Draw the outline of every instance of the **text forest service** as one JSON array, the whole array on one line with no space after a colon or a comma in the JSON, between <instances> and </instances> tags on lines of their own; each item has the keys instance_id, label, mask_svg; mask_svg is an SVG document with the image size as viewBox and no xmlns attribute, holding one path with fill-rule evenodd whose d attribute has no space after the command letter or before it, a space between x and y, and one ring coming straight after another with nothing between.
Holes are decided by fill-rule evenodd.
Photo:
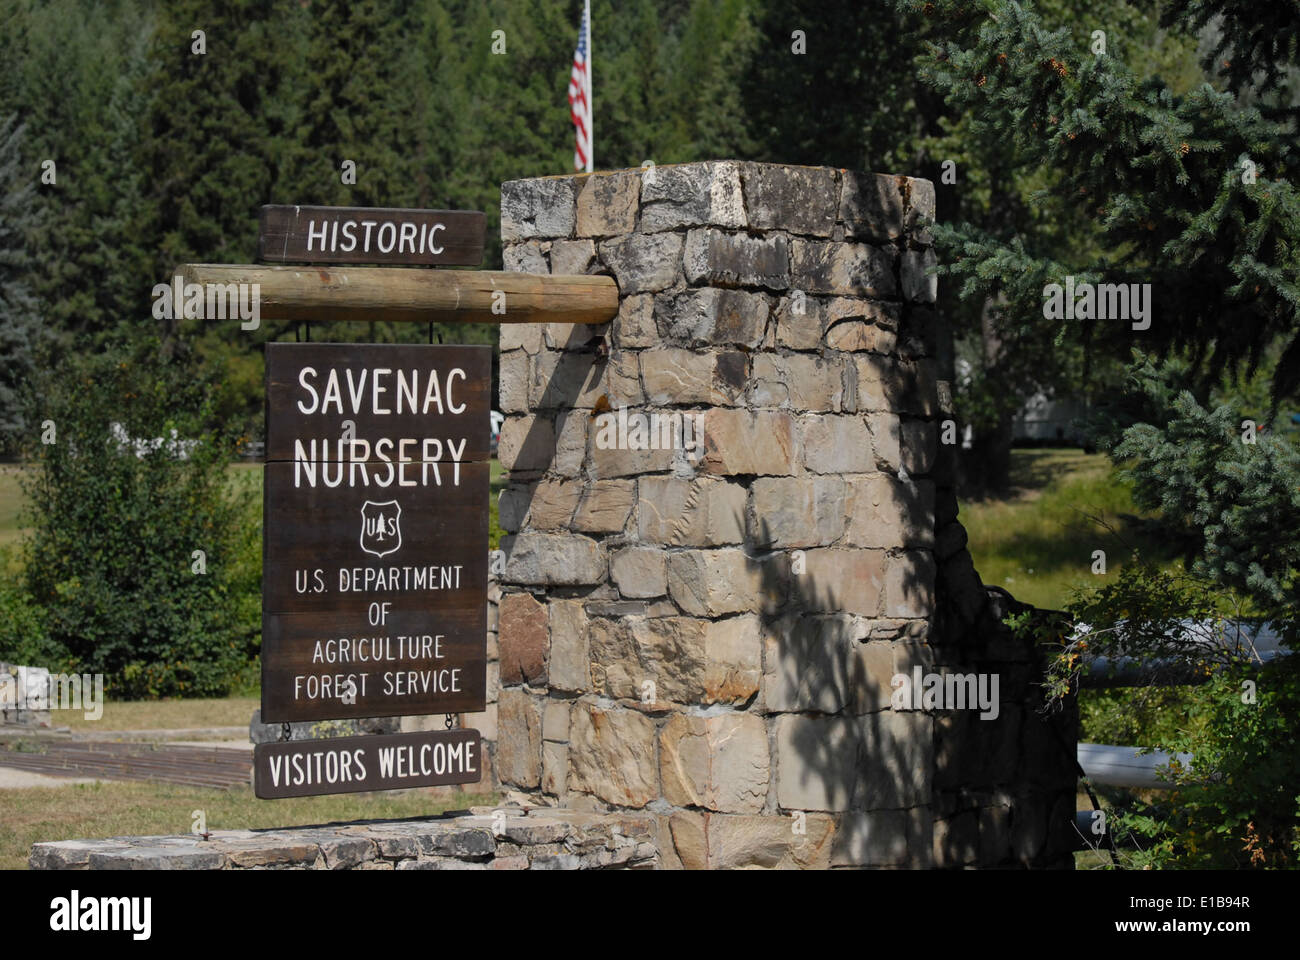
<instances>
[{"instance_id":1,"label":"text forest service","mask_svg":"<svg viewBox=\"0 0 1300 960\"><path fill-rule=\"evenodd\" d=\"M262 719L269 723L483 711L486 700L486 616L490 351L489 347L272 343L267 345L267 461L265 465Z\"/></svg>"}]
</instances>

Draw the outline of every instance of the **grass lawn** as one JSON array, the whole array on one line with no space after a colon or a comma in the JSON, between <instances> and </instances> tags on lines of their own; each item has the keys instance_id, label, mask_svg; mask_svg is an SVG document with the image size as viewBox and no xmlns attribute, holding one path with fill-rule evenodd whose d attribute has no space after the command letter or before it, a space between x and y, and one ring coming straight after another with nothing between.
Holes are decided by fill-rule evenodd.
<instances>
[{"instance_id":1,"label":"grass lawn","mask_svg":"<svg viewBox=\"0 0 1300 960\"><path fill-rule=\"evenodd\" d=\"M6 790L0 794L0 870L25 869L32 842L131 835L170 835L190 833L192 811L204 810L208 830L271 828L367 819L393 819L419 817L496 802L496 797L458 794L448 799L437 799L421 791L350 794L269 801L257 799L248 786L222 790L133 782L104 782L61 787Z\"/></svg>"},{"instance_id":2,"label":"grass lawn","mask_svg":"<svg viewBox=\"0 0 1300 960\"><path fill-rule=\"evenodd\" d=\"M1121 480L1106 456L1072 449L1013 449L1011 468L1013 495L1006 500L961 502L959 517L969 535L969 548L984 583L1003 587L1019 600L1041 607L1061 610L1075 587L1096 585L1116 573L1136 545L1146 557L1173 562L1162 546L1135 533L1124 517L1142 515L1132 502L1130 487ZM1106 575L1092 574L1094 550L1106 551Z\"/></svg>"},{"instance_id":3,"label":"grass lawn","mask_svg":"<svg viewBox=\"0 0 1300 960\"><path fill-rule=\"evenodd\" d=\"M109 701L104 704L103 716L96 721L86 719L82 710L57 710L52 715L55 726L67 726L78 732L94 733L121 730L172 729L203 727L234 726L248 727L253 711L260 706L260 699L252 697L232 697L221 699L198 699L147 701Z\"/></svg>"}]
</instances>

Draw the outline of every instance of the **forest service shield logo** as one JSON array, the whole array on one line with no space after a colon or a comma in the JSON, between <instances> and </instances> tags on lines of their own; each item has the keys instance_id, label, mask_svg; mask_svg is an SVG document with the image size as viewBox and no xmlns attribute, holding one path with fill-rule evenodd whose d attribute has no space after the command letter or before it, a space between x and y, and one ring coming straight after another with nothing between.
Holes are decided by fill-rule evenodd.
<instances>
[{"instance_id":1,"label":"forest service shield logo","mask_svg":"<svg viewBox=\"0 0 1300 960\"><path fill-rule=\"evenodd\" d=\"M400 524L401 509L396 500L381 502L366 501L361 507L362 525L360 540L361 548L367 553L380 557L393 553L401 547L402 542Z\"/></svg>"}]
</instances>

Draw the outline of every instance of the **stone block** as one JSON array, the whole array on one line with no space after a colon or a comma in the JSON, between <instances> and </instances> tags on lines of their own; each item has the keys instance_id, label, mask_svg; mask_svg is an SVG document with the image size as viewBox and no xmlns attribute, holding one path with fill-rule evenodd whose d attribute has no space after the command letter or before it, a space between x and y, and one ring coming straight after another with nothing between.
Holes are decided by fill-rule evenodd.
<instances>
[{"instance_id":1,"label":"stone block","mask_svg":"<svg viewBox=\"0 0 1300 960\"><path fill-rule=\"evenodd\" d=\"M753 508L749 535L755 546L778 549L826 546L836 541L845 531L845 481L837 476L801 476L776 478L757 478L752 485Z\"/></svg>"},{"instance_id":2,"label":"stone block","mask_svg":"<svg viewBox=\"0 0 1300 960\"><path fill-rule=\"evenodd\" d=\"M642 173L640 230L649 233L688 226L709 225L738 228L746 226L745 211L738 164L730 161L657 166Z\"/></svg>"},{"instance_id":3,"label":"stone block","mask_svg":"<svg viewBox=\"0 0 1300 960\"><path fill-rule=\"evenodd\" d=\"M743 869L829 869L834 823L831 817L817 814L805 815L803 822L804 833L795 833L793 818L788 816L711 815L707 817L709 868L718 870Z\"/></svg>"},{"instance_id":4,"label":"stone block","mask_svg":"<svg viewBox=\"0 0 1300 960\"><path fill-rule=\"evenodd\" d=\"M934 468L938 453L938 427L936 423L916 420L906 420L901 423L900 459L903 467L913 476L931 473Z\"/></svg>"},{"instance_id":5,"label":"stone block","mask_svg":"<svg viewBox=\"0 0 1300 960\"><path fill-rule=\"evenodd\" d=\"M501 188L501 239L506 243L535 238L566 238L572 235L575 223L575 179L571 177L506 181Z\"/></svg>"},{"instance_id":6,"label":"stone block","mask_svg":"<svg viewBox=\"0 0 1300 960\"><path fill-rule=\"evenodd\" d=\"M905 225L905 206L902 188L909 178L877 174L844 171L841 176L842 186L839 215L847 237L881 243L893 242L902 235Z\"/></svg>"},{"instance_id":7,"label":"stone block","mask_svg":"<svg viewBox=\"0 0 1300 960\"><path fill-rule=\"evenodd\" d=\"M895 475L901 465L901 421L897 415L890 413L873 413L867 417L874 447L875 459L873 466Z\"/></svg>"},{"instance_id":8,"label":"stone block","mask_svg":"<svg viewBox=\"0 0 1300 960\"><path fill-rule=\"evenodd\" d=\"M897 293L894 271L895 252L863 244L796 239L791 243L791 284L813 294L835 294L848 297L889 298Z\"/></svg>"},{"instance_id":9,"label":"stone block","mask_svg":"<svg viewBox=\"0 0 1300 960\"><path fill-rule=\"evenodd\" d=\"M650 543L683 546L717 546L740 543L744 538L745 488L739 484L707 477L689 480L672 477L643 477L638 480L637 531L640 540Z\"/></svg>"},{"instance_id":10,"label":"stone block","mask_svg":"<svg viewBox=\"0 0 1300 960\"><path fill-rule=\"evenodd\" d=\"M761 670L761 641L757 616L749 615L714 622L684 617L635 618L592 621L591 642L593 684L596 692L611 698L641 700L646 694L646 681L654 684L652 700L668 703L701 704L745 701L757 693Z\"/></svg>"},{"instance_id":11,"label":"stone block","mask_svg":"<svg viewBox=\"0 0 1300 960\"><path fill-rule=\"evenodd\" d=\"M574 351L587 349L589 343L607 328L603 325L571 323L547 323L543 329L543 345L549 350L565 350Z\"/></svg>"},{"instance_id":12,"label":"stone block","mask_svg":"<svg viewBox=\"0 0 1300 960\"><path fill-rule=\"evenodd\" d=\"M715 409L705 413L705 464L708 472L720 475L752 474L759 475L791 475L798 459L793 419L788 413L773 411L752 411L741 409Z\"/></svg>"},{"instance_id":13,"label":"stone block","mask_svg":"<svg viewBox=\"0 0 1300 960\"><path fill-rule=\"evenodd\" d=\"M604 582L606 571L606 561L600 544L590 538L575 534L557 534L527 532L502 538L501 545L507 556L502 582L534 585L567 586L592 585Z\"/></svg>"},{"instance_id":14,"label":"stone block","mask_svg":"<svg viewBox=\"0 0 1300 960\"><path fill-rule=\"evenodd\" d=\"M498 736L495 755L497 775L502 783L524 788L536 788L540 785L541 771L541 717L536 700L522 690L502 689L498 702Z\"/></svg>"},{"instance_id":15,"label":"stone block","mask_svg":"<svg viewBox=\"0 0 1300 960\"><path fill-rule=\"evenodd\" d=\"M672 233L656 234L635 234L599 242L600 261L613 273L622 295L661 291L671 286L681 277L683 240L680 235Z\"/></svg>"},{"instance_id":16,"label":"stone block","mask_svg":"<svg viewBox=\"0 0 1300 960\"><path fill-rule=\"evenodd\" d=\"M855 546L892 549L902 546L930 547L934 540L934 484L925 480L904 482L888 474L879 473L849 479L846 503L847 525L844 543Z\"/></svg>"},{"instance_id":17,"label":"stone block","mask_svg":"<svg viewBox=\"0 0 1300 960\"><path fill-rule=\"evenodd\" d=\"M542 719L542 730L543 740L562 743L569 741L569 720L570 704L566 700L548 699L544 704Z\"/></svg>"},{"instance_id":18,"label":"stone block","mask_svg":"<svg viewBox=\"0 0 1300 960\"><path fill-rule=\"evenodd\" d=\"M965 810L934 821L932 839L932 857L935 868L950 869L977 864L979 856L979 818L976 810Z\"/></svg>"},{"instance_id":19,"label":"stone block","mask_svg":"<svg viewBox=\"0 0 1300 960\"><path fill-rule=\"evenodd\" d=\"M667 595L666 553L657 547L641 547L633 546L613 551L610 557L611 576L621 595L629 598L646 599Z\"/></svg>"},{"instance_id":20,"label":"stone block","mask_svg":"<svg viewBox=\"0 0 1300 960\"><path fill-rule=\"evenodd\" d=\"M768 300L764 295L747 291L710 287L702 289L679 291L661 294L654 299L654 311L658 327L671 340L685 345L732 344L753 348L762 344L766 333L770 311Z\"/></svg>"},{"instance_id":21,"label":"stone block","mask_svg":"<svg viewBox=\"0 0 1300 960\"><path fill-rule=\"evenodd\" d=\"M703 870L708 868L708 840L706 830L707 815L692 811L676 811L669 819L669 832L673 850L683 868L689 870Z\"/></svg>"},{"instance_id":22,"label":"stone block","mask_svg":"<svg viewBox=\"0 0 1300 960\"><path fill-rule=\"evenodd\" d=\"M506 245L503 250L503 267L505 271L545 275L550 273L546 252L549 242L545 244L536 240Z\"/></svg>"},{"instance_id":23,"label":"stone block","mask_svg":"<svg viewBox=\"0 0 1300 960\"><path fill-rule=\"evenodd\" d=\"M746 163L741 166L745 203L750 228L756 230L781 230L789 233L829 237L836 222L839 203L839 185L835 170L821 167L800 167L758 163Z\"/></svg>"},{"instance_id":24,"label":"stone block","mask_svg":"<svg viewBox=\"0 0 1300 960\"><path fill-rule=\"evenodd\" d=\"M501 353L498 402L500 411L507 414L516 413L522 414L528 412L528 393L530 366L530 359L528 354L521 349ZM502 325L504 329L510 325Z\"/></svg>"},{"instance_id":25,"label":"stone block","mask_svg":"<svg viewBox=\"0 0 1300 960\"><path fill-rule=\"evenodd\" d=\"M592 795L605 802L625 807L642 808L657 795L657 772L655 742L655 726L652 720L633 710L603 708L592 703L579 701L573 705L570 728L569 765L567 783L569 790Z\"/></svg>"},{"instance_id":26,"label":"stone block","mask_svg":"<svg viewBox=\"0 0 1300 960\"><path fill-rule=\"evenodd\" d=\"M927 550L908 550L891 557L886 571L884 615L888 617L905 618L927 618L933 614L936 567L932 553Z\"/></svg>"},{"instance_id":27,"label":"stone block","mask_svg":"<svg viewBox=\"0 0 1300 960\"><path fill-rule=\"evenodd\" d=\"M744 354L718 354L689 349L669 347L642 352L640 359L640 370L644 392L648 403L659 405L702 404L726 405L734 402L743 388ZM741 357L738 376L729 376L730 365L722 361L724 356Z\"/></svg>"},{"instance_id":28,"label":"stone block","mask_svg":"<svg viewBox=\"0 0 1300 960\"><path fill-rule=\"evenodd\" d=\"M930 772L933 755L932 718L920 713L897 713L887 710L856 717L786 714L775 719L775 742L777 803L782 809L838 812L854 809L901 808L930 802Z\"/></svg>"},{"instance_id":29,"label":"stone block","mask_svg":"<svg viewBox=\"0 0 1300 960\"><path fill-rule=\"evenodd\" d=\"M906 198L905 226L909 239L918 244L929 245L933 242L930 228L935 218L936 210L936 194L933 182L927 179L917 178L908 178L909 188Z\"/></svg>"},{"instance_id":30,"label":"stone block","mask_svg":"<svg viewBox=\"0 0 1300 960\"><path fill-rule=\"evenodd\" d=\"M526 525L535 529L548 531L567 529L577 507L583 489L581 482L574 480L544 480L531 488L527 503Z\"/></svg>"},{"instance_id":31,"label":"stone block","mask_svg":"<svg viewBox=\"0 0 1300 960\"><path fill-rule=\"evenodd\" d=\"M614 173L610 174L594 174L585 178L578 190L576 208L576 235L580 237L606 237L630 234L635 230L637 209L641 178L636 173Z\"/></svg>"},{"instance_id":32,"label":"stone block","mask_svg":"<svg viewBox=\"0 0 1300 960\"><path fill-rule=\"evenodd\" d=\"M564 743L544 742L542 746L542 773L541 788L543 793L553 796L563 796L566 791L566 784L569 746Z\"/></svg>"},{"instance_id":33,"label":"stone block","mask_svg":"<svg viewBox=\"0 0 1300 960\"><path fill-rule=\"evenodd\" d=\"M550 464L556 452L554 425L550 419L532 416L514 416L506 418L502 426L498 448L498 458L505 471L538 472L545 470Z\"/></svg>"},{"instance_id":34,"label":"stone block","mask_svg":"<svg viewBox=\"0 0 1300 960\"><path fill-rule=\"evenodd\" d=\"M527 592L505 594L501 600L499 641L500 657L500 680L503 685L509 686L522 684L545 685L546 681L549 640L546 607Z\"/></svg>"},{"instance_id":35,"label":"stone block","mask_svg":"<svg viewBox=\"0 0 1300 960\"><path fill-rule=\"evenodd\" d=\"M592 354L544 350L532 360L529 383L529 403L534 410L593 408L602 396L611 406L634 405L643 402L636 353L621 351L604 360L595 358Z\"/></svg>"},{"instance_id":36,"label":"stone block","mask_svg":"<svg viewBox=\"0 0 1300 960\"><path fill-rule=\"evenodd\" d=\"M595 259L595 244L590 240L554 241L550 251L550 265L552 274L561 276L568 275L585 275L591 267ZM582 199L579 195L579 231L581 235L581 213Z\"/></svg>"},{"instance_id":37,"label":"stone block","mask_svg":"<svg viewBox=\"0 0 1300 960\"><path fill-rule=\"evenodd\" d=\"M897 667L890 642L866 642L867 623L863 618L845 614L818 616L792 614L767 624L764 633L764 656L763 703L769 712L816 711L826 713L868 713L889 708L892 691L891 681Z\"/></svg>"},{"instance_id":38,"label":"stone block","mask_svg":"<svg viewBox=\"0 0 1300 960\"><path fill-rule=\"evenodd\" d=\"M682 610L689 614L712 617L757 610L761 606L765 587L762 566L739 548L723 548L712 550L686 550L669 553L667 562L669 594Z\"/></svg>"},{"instance_id":39,"label":"stone block","mask_svg":"<svg viewBox=\"0 0 1300 960\"><path fill-rule=\"evenodd\" d=\"M654 318L654 307L655 297L651 294L625 296L620 300L618 313L612 322L612 341L615 346L623 348L653 347L659 345L660 341Z\"/></svg>"},{"instance_id":40,"label":"stone block","mask_svg":"<svg viewBox=\"0 0 1300 960\"><path fill-rule=\"evenodd\" d=\"M553 458L550 467L551 471L560 476L572 478L580 474L586 455L587 424L590 418L586 411L571 411L558 413L556 421Z\"/></svg>"},{"instance_id":41,"label":"stone block","mask_svg":"<svg viewBox=\"0 0 1300 960\"><path fill-rule=\"evenodd\" d=\"M819 474L837 474L866 472L875 468L872 437L863 418L857 415L825 415L815 414L801 417L799 423L802 439L803 463L809 471Z\"/></svg>"},{"instance_id":42,"label":"stone block","mask_svg":"<svg viewBox=\"0 0 1300 960\"><path fill-rule=\"evenodd\" d=\"M735 813L757 813L762 810L767 793L770 773L766 728L761 717L747 713L730 713L708 718L678 714L670 718L660 734L659 766L665 800L679 807L700 807L708 810Z\"/></svg>"},{"instance_id":43,"label":"stone block","mask_svg":"<svg viewBox=\"0 0 1300 960\"><path fill-rule=\"evenodd\" d=\"M838 412L842 409L844 391L843 366L840 361L819 356L759 354L753 358L749 402L751 407L785 407L799 411L829 411Z\"/></svg>"},{"instance_id":44,"label":"stone block","mask_svg":"<svg viewBox=\"0 0 1300 960\"><path fill-rule=\"evenodd\" d=\"M764 287L771 290L782 290L788 288L791 279L790 244L786 237L780 234L758 237L740 233L728 233L712 228L700 228L689 231L684 247L683 264L687 281L692 284L716 287Z\"/></svg>"},{"instance_id":45,"label":"stone block","mask_svg":"<svg viewBox=\"0 0 1300 960\"><path fill-rule=\"evenodd\" d=\"M542 332L546 325L535 323L508 323L500 325L499 346L502 353L520 348L529 354L536 354L541 347Z\"/></svg>"},{"instance_id":46,"label":"stone block","mask_svg":"<svg viewBox=\"0 0 1300 960\"><path fill-rule=\"evenodd\" d=\"M873 617L877 615L884 586L884 551L832 547L806 550L804 556L804 573L792 577L792 588L806 609L830 613L844 612Z\"/></svg>"},{"instance_id":47,"label":"stone block","mask_svg":"<svg viewBox=\"0 0 1300 960\"><path fill-rule=\"evenodd\" d=\"M873 811L847 813L840 817L831 851L831 866L875 867L902 866L909 863L909 821L913 813L906 810L877 810Z\"/></svg>"},{"instance_id":48,"label":"stone block","mask_svg":"<svg viewBox=\"0 0 1300 960\"><path fill-rule=\"evenodd\" d=\"M631 513L635 497L635 486L632 480L596 480L589 485L573 520L573 529L588 533L614 533L622 531Z\"/></svg>"},{"instance_id":49,"label":"stone block","mask_svg":"<svg viewBox=\"0 0 1300 960\"><path fill-rule=\"evenodd\" d=\"M859 391L858 408L867 411L887 411L896 415L903 414L926 418L937 416L939 412L937 382L932 361L904 361L867 354L854 357Z\"/></svg>"},{"instance_id":50,"label":"stone block","mask_svg":"<svg viewBox=\"0 0 1300 960\"><path fill-rule=\"evenodd\" d=\"M930 272L937 262L937 258L932 248L921 251L905 251L902 256L901 272L903 295L906 300L919 303L934 303L937 299L937 289L938 277Z\"/></svg>"},{"instance_id":51,"label":"stone block","mask_svg":"<svg viewBox=\"0 0 1300 960\"><path fill-rule=\"evenodd\" d=\"M593 689L591 685L588 622L581 600L552 600L548 605L550 636L549 682L552 689L575 693L585 693Z\"/></svg>"}]
</instances>

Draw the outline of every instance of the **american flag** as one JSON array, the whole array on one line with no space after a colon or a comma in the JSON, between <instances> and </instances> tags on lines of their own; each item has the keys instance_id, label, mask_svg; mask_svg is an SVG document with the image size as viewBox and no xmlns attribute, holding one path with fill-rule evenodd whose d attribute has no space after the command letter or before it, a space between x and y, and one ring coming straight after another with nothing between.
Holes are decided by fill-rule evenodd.
<instances>
[{"instance_id":1,"label":"american flag","mask_svg":"<svg viewBox=\"0 0 1300 960\"><path fill-rule=\"evenodd\" d=\"M571 117L576 129L574 163L575 171L592 171L593 151L593 130L592 115L590 6L589 0L585 5L577 46L574 56L568 90Z\"/></svg>"}]
</instances>

